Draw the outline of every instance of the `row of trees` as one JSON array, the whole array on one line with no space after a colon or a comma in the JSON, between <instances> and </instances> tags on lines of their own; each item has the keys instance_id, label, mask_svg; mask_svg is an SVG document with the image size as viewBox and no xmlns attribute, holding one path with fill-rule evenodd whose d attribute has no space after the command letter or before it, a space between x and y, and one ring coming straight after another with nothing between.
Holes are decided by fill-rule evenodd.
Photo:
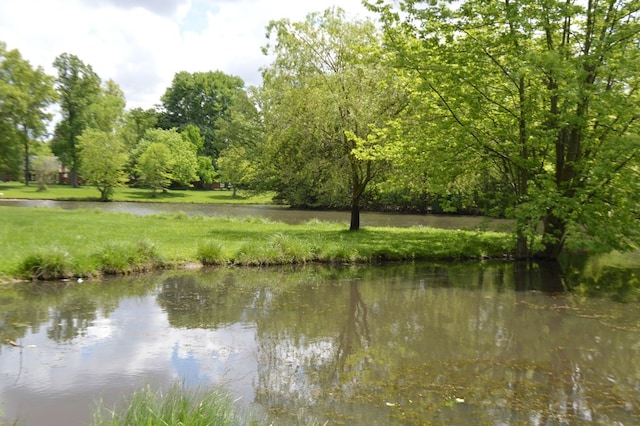
<instances>
[{"instance_id":1,"label":"row of trees","mask_svg":"<svg viewBox=\"0 0 640 426\"><path fill-rule=\"evenodd\" d=\"M155 196L157 190L176 185L186 188L197 182L207 185L217 178L234 177L233 160L248 137L260 138L256 109L247 96L241 79L218 72L196 73L178 72L162 99L162 104L159 108L125 110L126 104L123 92L116 83L110 80L103 83L92 67L73 55L64 53L55 59L56 77L49 76L40 68L34 68L15 50L8 51L3 43L0 47L0 175L13 180L21 173L27 186L35 173L41 181L48 172L56 177L62 165L68 172L68 183L76 188L81 181L97 187L103 200L109 200L115 188L126 183L147 185ZM60 116L51 139L46 141L47 127L53 116L50 112L54 103L58 104ZM214 161L219 157L226 166L223 170L215 170ZM227 150L230 160L224 155Z\"/></svg>"},{"instance_id":2,"label":"row of trees","mask_svg":"<svg viewBox=\"0 0 640 426\"><path fill-rule=\"evenodd\" d=\"M548 0L456 1L380 0L367 6L381 18L379 27L367 22L346 22L340 10L310 15L304 23L276 22L270 26L268 51L277 59L264 70L263 109L266 128L266 167L274 167L275 187L291 201L311 195L325 203L343 204L340 198L349 194L353 213L351 229L358 229L357 210L362 197L438 197L441 204L464 205L517 219L517 257L556 258L567 243L601 250L635 248L640 236L638 223L640 83L637 65L640 61L640 1L611 0Z\"/></svg>"},{"instance_id":3,"label":"row of trees","mask_svg":"<svg viewBox=\"0 0 640 426\"><path fill-rule=\"evenodd\" d=\"M568 242L600 250L633 248L640 239L637 204L640 102L637 66L640 52L640 0L609 0L393 1L364 2L379 18L379 22L349 20L339 8L311 14L303 22L275 21L268 26L264 52L275 59L263 71L262 87L246 89L241 79L218 72L177 74L157 109L125 111L122 93L113 81L103 84L87 64L66 53L56 60L57 80L46 76L41 70L29 71L36 83L27 99L41 100L10 115L10 102L0 102L0 124L12 130L1 137L14 143L0 148L18 159L19 146L44 134L45 107L58 96L62 116L49 146L71 171L71 184L76 185L78 176L99 187L105 200L117 181L144 182L155 191L171 183L186 187L195 181L210 182L219 171L236 186L274 190L281 201L297 207L350 208L352 230L358 230L360 208L400 208L427 211L477 212L517 219L517 256L556 258ZM5 87L20 87L3 72L0 97L12 99ZM38 111L33 122L20 122L20 111ZM11 68L10 52L3 51L2 68ZM107 169L119 171L107 179Z\"/></svg>"}]
</instances>

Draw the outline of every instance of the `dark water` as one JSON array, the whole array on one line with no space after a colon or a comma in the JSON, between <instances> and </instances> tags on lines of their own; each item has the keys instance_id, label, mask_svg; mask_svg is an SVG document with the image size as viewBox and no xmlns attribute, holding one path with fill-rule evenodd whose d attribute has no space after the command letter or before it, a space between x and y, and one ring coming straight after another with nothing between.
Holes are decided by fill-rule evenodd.
<instances>
[{"instance_id":1,"label":"dark water","mask_svg":"<svg viewBox=\"0 0 640 426\"><path fill-rule=\"evenodd\" d=\"M640 424L640 296L637 290L639 256L611 256L565 261L560 272L557 265L521 265L513 263L411 264L345 268L309 267L293 269L225 269L173 272L79 284L74 282L25 284L0 287L0 338L12 338L23 347L0 346L0 406L7 417L28 425L87 425L99 399L108 408L145 383L160 387L179 382L187 386L222 385L238 399L239 407L275 424L417 425L422 424L546 424Z\"/></svg>"},{"instance_id":2,"label":"dark water","mask_svg":"<svg viewBox=\"0 0 640 426\"><path fill-rule=\"evenodd\" d=\"M144 215L162 213L183 213L191 215L223 216L238 217L258 216L272 220L292 224L297 224L315 220L338 222L348 224L350 219L350 213L345 211L325 211L299 210L276 206L217 204L195 204L131 202L111 202L107 203L95 202L39 200L0 200L0 206L31 207L43 207L69 209L97 209L113 212L121 212L139 215ZM502 231L510 229L513 223L509 220L491 219L480 216L464 216L399 214L365 212L361 214L361 226L390 226L401 227L420 226L450 229L473 229Z\"/></svg>"}]
</instances>

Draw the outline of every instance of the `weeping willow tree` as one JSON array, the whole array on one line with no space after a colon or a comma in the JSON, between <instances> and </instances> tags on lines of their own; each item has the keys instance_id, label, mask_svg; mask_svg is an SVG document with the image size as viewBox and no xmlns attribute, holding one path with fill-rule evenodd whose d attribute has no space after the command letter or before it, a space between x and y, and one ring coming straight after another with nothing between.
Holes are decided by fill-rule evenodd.
<instances>
[{"instance_id":1,"label":"weeping willow tree","mask_svg":"<svg viewBox=\"0 0 640 426\"><path fill-rule=\"evenodd\" d=\"M305 21L293 23L287 20L273 22L268 26L269 43L264 52L274 56L274 62L263 71L262 106L266 129L266 154L275 188L288 203L301 206L349 207L351 211L350 230L358 230L360 226L360 207L362 196L369 184L382 176L388 167L383 156L378 154L385 149L386 139L378 135L391 119L402 113L407 103L407 94L392 68L386 65L380 32L371 21L348 21L341 9L329 9L322 13L309 14Z\"/></svg>"}]
</instances>

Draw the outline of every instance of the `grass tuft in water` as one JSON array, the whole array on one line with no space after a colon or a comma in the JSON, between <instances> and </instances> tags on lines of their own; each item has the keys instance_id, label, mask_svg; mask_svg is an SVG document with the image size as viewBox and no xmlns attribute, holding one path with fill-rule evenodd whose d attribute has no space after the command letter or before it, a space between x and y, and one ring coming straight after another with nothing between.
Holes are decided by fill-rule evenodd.
<instances>
[{"instance_id":1,"label":"grass tuft in water","mask_svg":"<svg viewBox=\"0 0 640 426\"><path fill-rule=\"evenodd\" d=\"M234 403L227 394L218 388L206 388L187 389L183 386L175 384L165 391L153 389L148 385L136 391L126 403L125 407L116 407L112 410L106 409L100 403L93 415L93 426L140 425L151 426L180 425L201 426L218 425L222 426L250 424L236 412Z\"/></svg>"}]
</instances>

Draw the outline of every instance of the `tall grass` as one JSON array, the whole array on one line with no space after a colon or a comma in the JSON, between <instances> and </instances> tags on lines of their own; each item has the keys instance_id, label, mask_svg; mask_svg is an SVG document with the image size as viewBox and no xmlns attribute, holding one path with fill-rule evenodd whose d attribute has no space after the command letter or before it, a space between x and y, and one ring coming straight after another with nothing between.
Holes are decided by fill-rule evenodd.
<instances>
[{"instance_id":1,"label":"tall grass","mask_svg":"<svg viewBox=\"0 0 640 426\"><path fill-rule=\"evenodd\" d=\"M166 391L152 389L148 384L134 393L124 407L117 406L111 410L99 405L94 414L92 424L96 426L127 426L131 425L160 426L175 425L208 426L214 425L227 426L249 424L235 410L234 403L227 394L217 388L207 389L203 388L189 389L175 383Z\"/></svg>"},{"instance_id":2,"label":"tall grass","mask_svg":"<svg viewBox=\"0 0 640 426\"><path fill-rule=\"evenodd\" d=\"M349 232L345 225L317 222L293 225L250 218L230 218L178 215L137 216L121 213L109 213L96 210L65 210L38 208L0 207L0 278L50 279L120 274L170 267L179 268L186 264L219 265L252 265L301 264L311 262L351 263L414 260L450 260L500 257L511 252L513 241L510 234L490 232L460 231L424 228L366 228L356 232Z\"/></svg>"}]
</instances>

